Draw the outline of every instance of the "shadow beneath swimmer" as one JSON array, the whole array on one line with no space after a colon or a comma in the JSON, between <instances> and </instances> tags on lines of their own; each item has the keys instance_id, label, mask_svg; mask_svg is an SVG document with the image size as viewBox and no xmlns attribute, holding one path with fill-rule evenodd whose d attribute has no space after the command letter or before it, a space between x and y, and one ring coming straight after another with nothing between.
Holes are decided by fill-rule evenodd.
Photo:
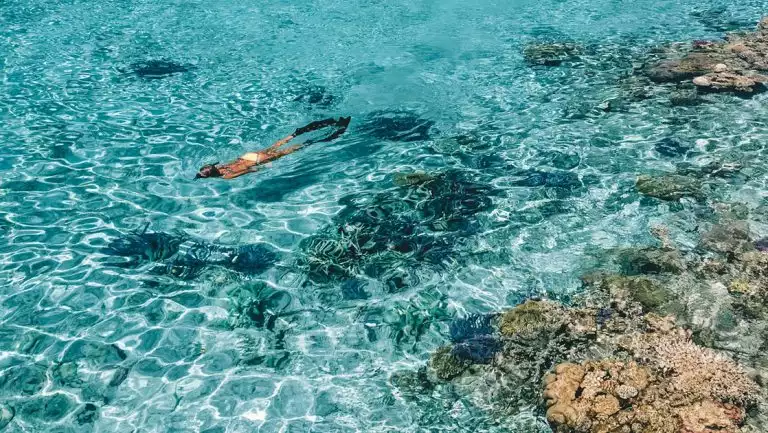
<instances>
[{"instance_id":1,"label":"shadow beneath swimmer","mask_svg":"<svg viewBox=\"0 0 768 433\"><path fill-rule=\"evenodd\" d=\"M125 257L126 261L110 264L120 267L136 267L149 263L158 264L149 271L155 275L165 275L184 280L190 280L195 278L208 267L216 266L247 275L260 274L272 266L278 259L278 255L270 248L262 244L252 244L235 247L220 246L194 240L183 234L171 234L159 232L147 232L145 227L143 231L131 233L111 241L101 252L109 256Z\"/></svg>"}]
</instances>

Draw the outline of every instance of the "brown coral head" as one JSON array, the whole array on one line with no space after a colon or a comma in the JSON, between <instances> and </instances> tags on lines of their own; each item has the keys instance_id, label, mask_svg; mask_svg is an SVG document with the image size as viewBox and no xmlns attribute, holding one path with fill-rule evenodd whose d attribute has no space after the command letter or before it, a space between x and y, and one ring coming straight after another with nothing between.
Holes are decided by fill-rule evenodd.
<instances>
[{"instance_id":1,"label":"brown coral head","mask_svg":"<svg viewBox=\"0 0 768 433\"><path fill-rule=\"evenodd\" d=\"M715 44L714 42L706 40L694 40L692 43L693 48L698 49L704 49L713 47Z\"/></svg>"}]
</instances>

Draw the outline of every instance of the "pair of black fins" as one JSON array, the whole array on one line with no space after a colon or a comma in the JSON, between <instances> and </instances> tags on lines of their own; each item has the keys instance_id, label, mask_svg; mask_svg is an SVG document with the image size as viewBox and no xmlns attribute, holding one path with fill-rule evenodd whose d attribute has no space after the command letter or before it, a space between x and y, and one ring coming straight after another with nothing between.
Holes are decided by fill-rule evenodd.
<instances>
[{"instance_id":1,"label":"pair of black fins","mask_svg":"<svg viewBox=\"0 0 768 433\"><path fill-rule=\"evenodd\" d=\"M349 117L341 117L338 119L330 118L312 122L295 130L292 135L295 137L311 132L334 126L337 128L326 136L321 138L307 140L302 144L307 145L322 142L328 142L334 140L343 134L347 129L351 121L351 116Z\"/></svg>"}]
</instances>

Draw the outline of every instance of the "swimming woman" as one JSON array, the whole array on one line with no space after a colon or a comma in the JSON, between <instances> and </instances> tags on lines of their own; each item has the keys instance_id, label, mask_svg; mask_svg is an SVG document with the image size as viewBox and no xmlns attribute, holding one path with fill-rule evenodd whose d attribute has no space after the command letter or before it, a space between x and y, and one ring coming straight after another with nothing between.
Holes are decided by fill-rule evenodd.
<instances>
[{"instance_id":1,"label":"swimming woman","mask_svg":"<svg viewBox=\"0 0 768 433\"><path fill-rule=\"evenodd\" d=\"M259 151L246 153L237 159L224 164L216 163L202 166L194 179L217 177L225 179L232 179L251 172L255 172L259 166L294 152L312 143L332 141L345 132L351 120L351 117L342 117L337 120L332 118L313 122L303 127L297 129L290 135L276 142L269 147ZM299 135L329 127L336 127L327 137L319 139L311 139L302 143L284 148L280 148Z\"/></svg>"}]
</instances>

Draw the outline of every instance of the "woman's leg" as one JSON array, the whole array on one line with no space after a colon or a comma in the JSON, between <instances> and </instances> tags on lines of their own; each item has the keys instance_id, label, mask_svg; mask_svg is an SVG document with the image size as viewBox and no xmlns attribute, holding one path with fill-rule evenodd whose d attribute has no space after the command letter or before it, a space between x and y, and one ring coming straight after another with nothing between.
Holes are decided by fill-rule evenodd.
<instances>
[{"instance_id":1,"label":"woman's leg","mask_svg":"<svg viewBox=\"0 0 768 433\"><path fill-rule=\"evenodd\" d=\"M292 134L279 140L270 146L267 150L272 150L276 149L289 142L296 136Z\"/></svg>"}]
</instances>

